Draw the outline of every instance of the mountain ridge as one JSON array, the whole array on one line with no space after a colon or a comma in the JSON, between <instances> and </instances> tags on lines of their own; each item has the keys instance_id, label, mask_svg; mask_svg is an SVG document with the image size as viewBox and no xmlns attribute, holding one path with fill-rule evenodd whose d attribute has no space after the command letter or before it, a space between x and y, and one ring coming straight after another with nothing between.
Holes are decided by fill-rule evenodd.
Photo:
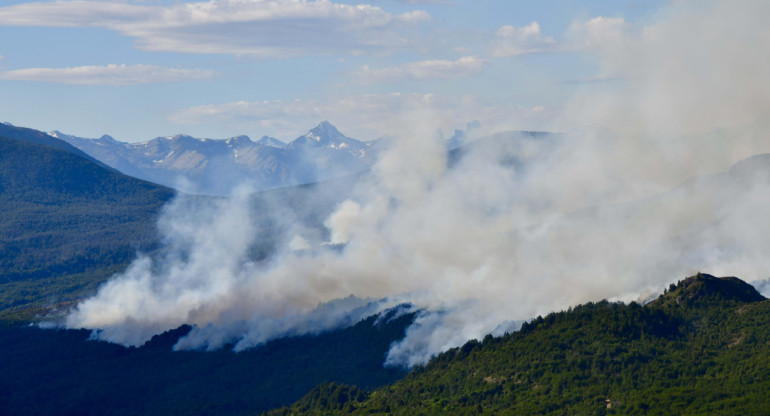
<instances>
[{"instance_id":1,"label":"mountain ridge","mask_svg":"<svg viewBox=\"0 0 770 416\"><path fill-rule=\"evenodd\" d=\"M106 135L96 139L89 139L52 131L51 135L58 137L93 157L126 174L191 193L218 195L228 195L239 185L248 184L258 191L288 186L305 184L366 171L374 161L368 144L346 136L325 120L310 131L287 144L275 138L264 136L256 141L244 135L223 139L197 138L183 134L155 138L144 142L132 143L120 142Z\"/></svg>"}]
</instances>

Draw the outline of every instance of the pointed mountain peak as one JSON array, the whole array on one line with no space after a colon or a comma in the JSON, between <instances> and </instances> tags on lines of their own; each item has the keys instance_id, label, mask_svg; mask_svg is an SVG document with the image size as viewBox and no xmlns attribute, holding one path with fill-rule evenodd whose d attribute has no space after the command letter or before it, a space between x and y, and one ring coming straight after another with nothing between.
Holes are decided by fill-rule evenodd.
<instances>
[{"instance_id":1,"label":"pointed mountain peak","mask_svg":"<svg viewBox=\"0 0 770 416\"><path fill-rule=\"evenodd\" d=\"M327 121L322 121L314 128L309 131L305 136L319 142L324 142L332 140L344 139L348 138L342 134L336 127Z\"/></svg>"},{"instance_id":2,"label":"pointed mountain peak","mask_svg":"<svg viewBox=\"0 0 770 416\"><path fill-rule=\"evenodd\" d=\"M326 120L324 120L319 123L313 130L329 131L338 132L337 128L336 127Z\"/></svg>"},{"instance_id":3,"label":"pointed mountain peak","mask_svg":"<svg viewBox=\"0 0 770 416\"><path fill-rule=\"evenodd\" d=\"M287 148L292 149L305 147L316 148L321 147L335 149L345 149L348 151L361 153L368 145L355 139L346 136L340 132L337 128L327 121L323 121L304 135L299 137L287 145Z\"/></svg>"}]
</instances>

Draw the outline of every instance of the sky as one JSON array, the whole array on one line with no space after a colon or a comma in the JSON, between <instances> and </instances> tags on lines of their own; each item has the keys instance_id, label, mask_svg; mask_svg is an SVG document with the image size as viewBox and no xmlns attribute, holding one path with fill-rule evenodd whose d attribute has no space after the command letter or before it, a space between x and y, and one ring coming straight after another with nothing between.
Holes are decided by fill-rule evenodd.
<instances>
[{"instance_id":1,"label":"sky","mask_svg":"<svg viewBox=\"0 0 770 416\"><path fill-rule=\"evenodd\" d=\"M135 142L182 133L197 137L224 138L245 134L256 139L266 134L289 141L326 119L349 136L364 140L409 134L413 122L446 138L477 119L486 131L515 130L569 130L580 126L563 118L564 104L582 88L623 88L624 76L609 72L595 56L596 45L604 45L620 32L638 29L657 21L670 1L640 0L346 0L87 0L29 1L5 0L0 8L0 121L47 131L56 130L85 138L109 134L121 141Z\"/></svg>"}]
</instances>

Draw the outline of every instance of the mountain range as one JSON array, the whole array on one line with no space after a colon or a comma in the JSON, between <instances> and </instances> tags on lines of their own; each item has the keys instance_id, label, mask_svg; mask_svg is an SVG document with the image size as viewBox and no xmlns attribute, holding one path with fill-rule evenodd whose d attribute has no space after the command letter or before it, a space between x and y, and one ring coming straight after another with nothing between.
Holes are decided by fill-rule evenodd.
<instances>
[{"instance_id":1,"label":"mountain range","mask_svg":"<svg viewBox=\"0 0 770 416\"><path fill-rule=\"evenodd\" d=\"M369 144L346 136L330 123L323 121L305 134L287 144L275 138L265 136L254 142L247 135L218 140L179 135L156 138L146 142L134 143L120 142L107 135L94 139L82 138L55 131L49 132L50 136L61 139L97 160L125 174L190 193L213 195L229 195L237 186L246 185L255 191L312 183L366 171L376 159L376 148Z\"/></svg>"}]
</instances>

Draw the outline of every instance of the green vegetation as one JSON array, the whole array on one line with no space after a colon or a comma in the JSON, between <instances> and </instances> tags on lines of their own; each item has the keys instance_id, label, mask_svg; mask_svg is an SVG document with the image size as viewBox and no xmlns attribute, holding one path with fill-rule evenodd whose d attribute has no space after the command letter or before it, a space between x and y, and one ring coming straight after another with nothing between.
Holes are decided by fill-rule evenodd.
<instances>
[{"instance_id":1,"label":"green vegetation","mask_svg":"<svg viewBox=\"0 0 770 416\"><path fill-rule=\"evenodd\" d=\"M770 331L770 304L749 285L735 278L720 279L700 273L673 286L657 300L647 305L602 302L591 303L536 319L524 325L519 332L496 338L488 336L481 342L475 340L439 355L424 366L416 368L403 380L361 396L356 390L342 386L321 386L291 407L273 411L273 415L304 414L328 415L343 414L404 414L424 415L501 414L520 415L549 414L602 415L606 414L655 415L686 414L731 415L740 414L751 415L770 414Z\"/></svg>"},{"instance_id":2,"label":"green vegetation","mask_svg":"<svg viewBox=\"0 0 770 416\"><path fill-rule=\"evenodd\" d=\"M0 223L0 317L6 319L29 319L37 310L48 309L90 293L113 273L122 269L141 251L151 251L157 247L156 219L162 207L175 193L170 189L126 176L65 149L34 143L42 139L34 136L31 142L0 137L0 209L2 216Z\"/></svg>"}]
</instances>

